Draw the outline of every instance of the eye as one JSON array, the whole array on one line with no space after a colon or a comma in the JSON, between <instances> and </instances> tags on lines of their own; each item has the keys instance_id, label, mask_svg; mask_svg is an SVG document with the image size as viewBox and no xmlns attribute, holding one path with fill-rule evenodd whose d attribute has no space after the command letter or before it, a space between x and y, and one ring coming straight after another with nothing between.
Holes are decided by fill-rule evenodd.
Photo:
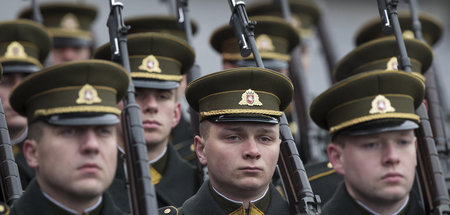
<instances>
[{"instance_id":1,"label":"eye","mask_svg":"<svg viewBox=\"0 0 450 215\"><path fill-rule=\"evenodd\" d=\"M363 148L368 149L373 149L379 147L380 144L375 142L366 142L368 143L364 143L362 146Z\"/></svg>"},{"instance_id":2,"label":"eye","mask_svg":"<svg viewBox=\"0 0 450 215\"><path fill-rule=\"evenodd\" d=\"M63 128L59 129L58 133L61 135L66 136L72 136L76 134L76 132L75 128L69 127L61 127Z\"/></svg>"}]
</instances>

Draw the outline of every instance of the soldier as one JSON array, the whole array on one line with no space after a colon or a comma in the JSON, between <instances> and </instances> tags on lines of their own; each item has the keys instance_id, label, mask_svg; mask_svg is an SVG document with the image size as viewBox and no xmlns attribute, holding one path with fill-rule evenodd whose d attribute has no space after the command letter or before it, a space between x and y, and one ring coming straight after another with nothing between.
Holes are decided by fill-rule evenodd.
<instances>
[{"instance_id":1,"label":"soldier","mask_svg":"<svg viewBox=\"0 0 450 215\"><path fill-rule=\"evenodd\" d=\"M27 136L27 122L26 118L20 115L13 110L9 102L9 97L12 89L18 85L24 77L43 68L43 63L47 57L52 44L50 35L43 26L35 22L28 20L20 19L18 20L5 21L0 23L0 55L0 62L4 68L2 80L0 82L0 97L2 101L5 113L6 120L14 152L19 169L23 188L27 187L27 183L34 175L34 171L28 167L21 151L22 144Z\"/></svg>"},{"instance_id":2,"label":"soldier","mask_svg":"<svg viewBox=\"0 0 450 215\"><path fill-rule=\"evenodd\" d=\"M159 207L170 205L181 206L182 203L196 192L200 184L197 180L197 173L193 167L185 161L177 154L169 140L171 129L176 126L180 119L180 104L177 97L177 89L184 73L190 69L194 61L195 55L193 49L184 41L176 37L159 33L136 33L128 36L127 41L132 79L136 89L136 102L140 108L142 121L148 153L149 165L152 181L155 186ZM96 51L95 58L110 59L110 44L105 44Z\"/></svg>"},{"instance_id":3,"label":"soldier","mask_svg":"<svg viewBox=\"0 0 450 215\"><path fill-rule=\"evenodd\" d=\"M177 89L178 96L181 106L181 117L179 122L172 130L170 136L170 140L174 145L175 150L187 161L195 166L197 165L197 158L193 149L193 141L194 135L190 123L189 105L188 105L184 94L186 85L187 83L186 74L184 74L179 86ZM127 34L149 32L154 32L165 33L187 40L186 33L181 27L176 16L160 15L158 16L144 16L129 18L123 22L131 27ZM197 22L191 21L192 32L194 36L197 31Z\"/></svg>"},{"instance_id":4,"label":"soldier","mask_svg":"<svg viewBox=\"0 0 450 215\"><path fill-rule=\"evenodd\" d=\"M201 163L208 166L209 180L205 181L197 193L185 202L178 214L246 214L246 210L251 214L289 214L289 206L270 182L274 173L278 158L281 140L279 134L279 118L292 99L293 87L289 79L277 72L260 68L249 67L226 70L208 75L191 82L186 89L186 96L191 107L200 113L200 136L195 136L195 150ZM170 208L164 208L165 212L170 213Z\"/></svg>"},{"instance_id":5,"label":"soldier","mask_svg":"<svg viewBox=\"0 0 450 215\"><path fill-rule=\"evenodd\" d=\"M110 196L104 193L114 179L117 161L116 132L115 125L120 121L118 117L120 110L115 106L125 94L129 83L129 76L123 68L107 61L87 60L62 64L44 69L28 77L12 91L10 102L15 111L27 118L29 125L29 137L24 143L23 149L28 165L36 170L36 178L31 181L25 193L15 202L11 209L11 214L123 214L112 201Z\"/></svg>"},{"instance_id":6,"label":"soldier","mask_svg":"<svg viewBox=\"0 0 450 215\"><path fill-rule=\"evenodd\" d=\"M94 6L89 4L77 2L77 3L56 3L41 4L40 8L43 18L43 23L51 33L53 38L53 47L51 51L51 58L50 64L53 65L68 61L89 59L94 46L94 36L91 30L91 26L97 15L97 8ZM32 8L27 8L20 13L18 17L31 19L33 11Z\"/></svg>"},{"instance_id":7,"label":"soldier","mask_svg":"<svg viewBox=\"0 0 450 215\"><path fill-rule=\"evenodd\" d=\"M425 89L423 80L416 75L400 71L385 70L362 73L339 82L317 97L313 102L310 109L310 114L315 123L329 131L332 136L332 142L327 148L329 159L336 171L344 176L344 182L340 185L332 198L323 208L322 214L425 214L421 208L418 193L411 191L415 175L417 142L414 133L414 129L418 128L419 116L415 114L415 109L422 103Z\"/></svg>"}]
</instances>

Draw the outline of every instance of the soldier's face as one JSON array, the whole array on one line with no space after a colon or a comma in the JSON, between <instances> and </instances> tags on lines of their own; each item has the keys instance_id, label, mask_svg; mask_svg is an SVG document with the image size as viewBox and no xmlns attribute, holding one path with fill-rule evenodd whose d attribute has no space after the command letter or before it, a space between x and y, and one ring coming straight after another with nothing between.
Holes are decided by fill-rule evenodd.
<instances>
[{"instance_id":1,"label":"soldier's face","mask_svg":"<svg viewBox=\"0 0 450 215\"><path fill-rule=\"evenodd\" d=\"M281 141L279 137L279 124L255 123L211 123L208 136L205 140L196 135L195 142L195 149L201 163L208 166L208 172L212 185L220 192L235 200L241 200L247 196L258 197L264 193L274 173L279 154L279 149Z\"/></svg>"},{"instance_id":2,"label":"soldier's face","mask_svg":"<svg viewBox=\"0 0 450 215\"><path fill-rule=\"evenodd\" d=\"M413 183L416 164L416 138L412 130L400 131L385 132L377 134L360 136L349 136L341 137L336 141L341 141L340 145L330 144L328 148L329 158L337 172L344 175L347 188L351 196L369 206L376 202L383 204L391 202L404 202L409 194Z\"/></svg>"},{"instance_id":3,"label":"soldier's face","mask_svg":"<svg viewBox=\"0 0 450 215\"><path fill-rule=\"evenodd\" d=\"M12 129L16 129L25 128L27 124L27 122L26 118L21 116L12 109L9 102L9 97L11 92L13 88L19 84L25 76L25 74L23 73L12 73L8 74L3 74L3 76L1 80L0 81L0 95L4 110L8 128Z\"/></svg>"},{"instance_id":4,"label":"soldier's face","mask_svg":"<svg viewBox=\"0 0 450 215\"><path fill-rule=\"evenodd\" d=\"M53 65L54 65L70 61L79 60L85 60L90 58L91 52L89 47L85 46L58 46L53 48L51 52L52 60Z\"/></svg>"},{"instance_id":5,"label":"soldier's face","mask_svg":"<svg viewBox=\"0 0 450 215\"><path fill-rule=\"evenodd\" d=\"M136 101L141 110L141 116L145 135L146 143L151 145L167 143L170 132L178 123L180 119L180 105L176 98L176 90L161 90L141 88L136 88Z\"/></svg>"},{"instance_id":6,"label":"soldier's face","mask_svg":"<svg viewBox=\"0 0 450 215\"><path fill-rule=\"evenodd\" d=\"M110 186L115 174L117 162L117 137L115 125L103 126L54 126L42 123L42 137L38 140L26 140L23 147L29 167L36 168L36 176L41 189L55 199L60 200L73 200L77 198L84 201L89 200L95 202L102 193Z\"/></svg>"}]
</instances>

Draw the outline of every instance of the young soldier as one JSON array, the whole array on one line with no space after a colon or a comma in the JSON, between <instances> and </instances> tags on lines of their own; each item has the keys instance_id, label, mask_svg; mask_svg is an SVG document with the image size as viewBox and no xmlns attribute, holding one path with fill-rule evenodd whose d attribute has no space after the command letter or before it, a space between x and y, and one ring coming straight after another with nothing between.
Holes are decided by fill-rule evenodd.
<instances>
[{"instance_id":1,"label":"young soldier","mask_svg":"<svg viewBox=\"0 0 450 215\"><path fill-rule=\"evenodd\" d=\"M417 162L416 157L417 141L413 130L418 128L419 116L415 114L415 109L422 103L425 89L423 80L416 75L400 71L383 70L358 74L339 82L317 97L313 102L310 109L310 114L315 123L321 127L328 130L332 136L332 140L327 149L329 159L337 173L343 175L345 181L339 185L335 194L323 208L322 214L425 214L420 206L420 201L416 190L412 190Z\"/></svg>"},{"instance_id":2,"label":"young soldier","mask_svg":"<svg viewBox=\"0 0 450 215\"><path fill-rule=\"evenodd\" d=\"M141 116L147 146L150 172L157 196L159 206L175 205L180 206L187 199L195 193L199 187L198 176L194 168L185 161L177 154L169 140L171 129L175 127L180 119L180 104L177 97L177 89L184 73L188 72L194 61L195 55L193 49L184 41L171 35L158 33L136 33L128 36L127 41L132 80L136 90L136 103L140 106ZM106 44L98 49L95 54L95 58L110 59L110 46Z\"/></svg>"},{"instance_id":3,"label":"young soldier","mask_svg":"<svg viewBox=\"0 0 450 215\"><path fill-rule=\"evenodd\" d=\"M191 107L200 113L200 136L195 136L195 150L201 163L208 166L209 180L205 181L197 193L183 204L179 214L281 214L289 214L289 206L270 182L278 160L281 140L279 134L279 118L292 99L293 87L289 79L277 72L261 68L248 67L228 70L208 75L191 82L186 89L186 96Z\"/></svg>"},{"instance_id":4,"label":"young soldier","mask_svg":"<svg viewBox=\"0 0 450 215\"><path fill-rule=\"evenodd\" d=\"M53 66L31 75L24 80L12 93L10 101L13 108L20 114L27 117L29 125L29 137L24 143L23 149L28 165L35 169L36 177L30 183L25 193L15 201L10 214L122 214L112 201L110 196L104 193L114 178L117 161L117 136L115 125L120 121L118 117L121 111L115 107L126 92L129 82L129 76L123 68L107 61L87 60Z\"/></svg>"},{"instance_id":5,"label":"young soldier","mask_svg":"<svg viewBox=\"0 0 450 215\"><path fill-rule=\"evenodd\" d=\"M23 141L26 139L28 132L27 123L27 119L14 111L11 106L9 100L10 94L13 88L17 86L22 80L26 76L42 69L43 63L47 57L52 44L50 35L43 26L30 20L19 19L17 20L6 21L0 23L0 56L0 62L3 66L3 76L0 82L0 96L4 110L7 125L13 147L16 162L18 166L20 176L23 190L25 189L28 183L34 175L34 171L27 165L23 154L21 150Z\"/></svg>"},{"instance_id":6,"label":"young soldier","mask_svg":"<svg viewBox=\"0 0 450 215\"><path fill-rule=\"evenodd\" d=\"M91 30L91 26L97 15L97 9L95 6L83 3L71 3L67 2L63 3L53 3L41 4L39 8L43 17L43 23L51 33L53 37L53 47L51 51L51 58L49 63L53 65L74 60L82 60L89 59L94 46L94 36ZM19 17L31 19L33 12L32 8L27 8L19 14Z\"/></svg>"}]
</instances>

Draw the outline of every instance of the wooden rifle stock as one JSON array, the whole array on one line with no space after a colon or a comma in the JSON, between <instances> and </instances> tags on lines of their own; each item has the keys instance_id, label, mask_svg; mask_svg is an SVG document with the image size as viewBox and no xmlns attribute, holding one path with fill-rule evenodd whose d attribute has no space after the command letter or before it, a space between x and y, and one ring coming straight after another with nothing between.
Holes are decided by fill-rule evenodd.
<instances>
[{"instance_id":1,"label":"wooden rifle stock","mask_svg":"<svg viewBox=\"0 0 450 215\"><path fill-rule=\"evenodd\" d=\"M422 188L423 198L426 202L425 207L427 214L450 214L450 199L443 175L443 174L435 144L433 134L426 109L423 102L416 111L416 114L421 118L419 128L416 132L418 139L418 167L420 182ZM378 4L381 17L384 11L389 21L383 23L391 26L396 38L400 54L398 58L399 68L409 73L412 73L411 66L407 53L400 26L396 9L397 9L398 0L378 0Z\"/></svg>"},{"instance_id":2,"label":"wooden rifle stock","mask_svg":"<svg viewBox=\"0 0 450 215\"><path fill-rule=\"evenodd\" d=\"M136 103L135 98L135 88L130 76L130 83L128 91L123 100L124 108L122 114L122 127L124 135L125 156L127 181L127 186L129 193L131 210L134 215L154 215L158 214L157 200L154 187L151 180L147 150L139 107ZM130 68L128 50L126 40L126 36L128 29L124 24L122 13L123 4L114 0L109 0L111 10L108 19L107 24L109 32L111 48L112 61L119 63L130 73Z\"/></svg>"},{"instance_id":3,"label":"wooden rifle stock","mask_svg":"<svg viewBox=\"0 0 450 215\"><path fill-rule=\"evenodd\" d=\"M291 208L291 212L297 214L320 214L321 211L320 206L320 198L316 195L314 195L307 176L302 160L301 160L290 130L288 124L285 114L283 114L280 120L280 134L282 141L280 148L280 154L278 164L283 184L287 199Z\"/></svg>"},{"instance_id":4,"label":"wooden rifle stock","mask_svg":"<svg viewBox=\"0 0 450 215\"><path fill-rule=\"evenodd\" d=\"M0 101L0 136L1 140L0 147L0 182L4 201L5 201L8 206L11 206L15 200L17 200L22 194L22 188L18 169L12 149L12 144L11 144L4 111L1 100Z\"/></svg>"},{"instance_id":5,"label":"wooden rifle stock","mask_svg":"<svg viewBox=\"0 0 450 215\"><path fill-rule=\"evenodd\" d=\"M290 130L285 114L283 113L280 120L280 136L282 140L280 147L280 154L278 163L282 180L288 197L289 204L291 208L291 212L297 214L320 214L320 198L314 195L310 186L302 160L301 160ZM230 6L232 13L232 17L230 22L235 32L236 36L243 36L243 43L251 45L248 47L253 54L255 60L258 67L264 68L263 62L256 45L253 30L254 26L248 26L249 21L245 10L245 3L241 2L237 3L233 0L230 0ZM241 49L241 55L244 56L246 54Z\"/></svg>"}]
</instances>

